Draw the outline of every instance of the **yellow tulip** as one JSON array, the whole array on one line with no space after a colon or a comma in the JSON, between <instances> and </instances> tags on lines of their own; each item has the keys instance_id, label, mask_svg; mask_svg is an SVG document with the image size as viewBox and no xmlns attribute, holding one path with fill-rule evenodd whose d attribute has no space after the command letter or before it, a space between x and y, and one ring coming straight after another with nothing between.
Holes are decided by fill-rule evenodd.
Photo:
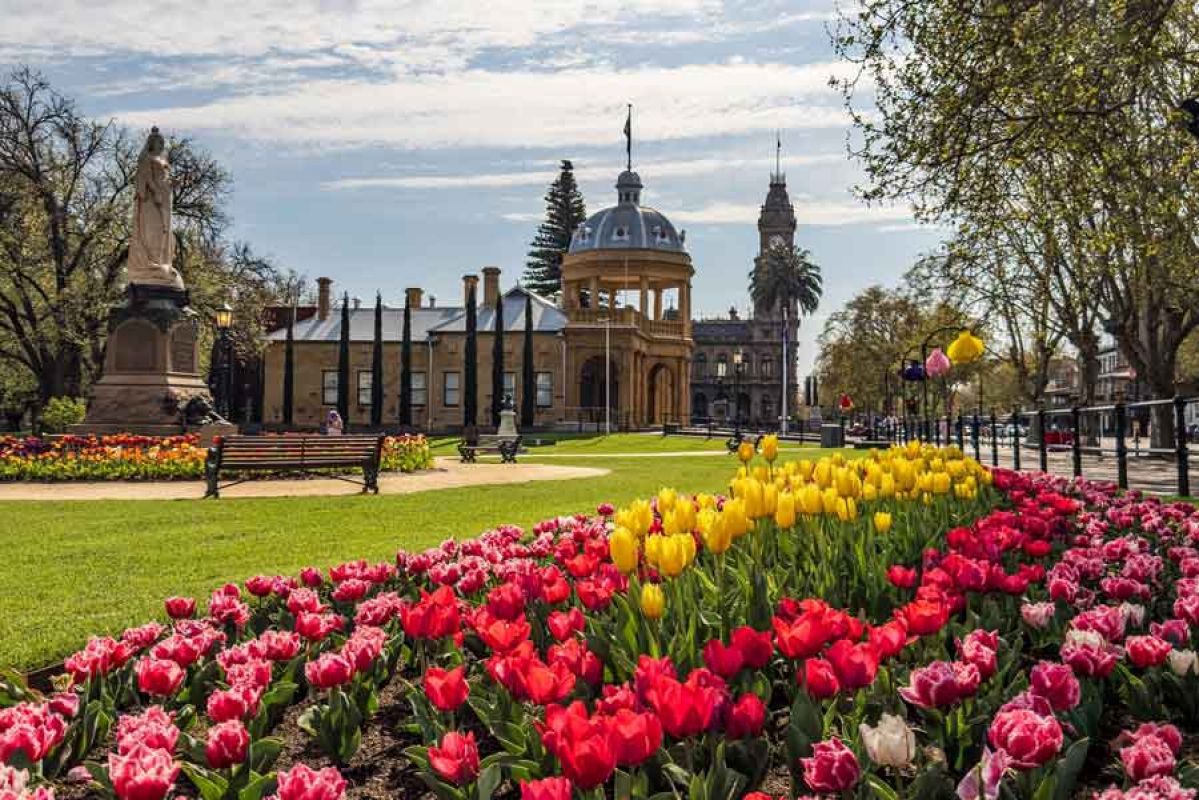
<instances>
[{"instance_id":1,"label":"yellow tulip","mask_svg":"<svg viewBox=\"0 0 1199 800\"><path fill-rule=\"evenodd\" d=\"M707 549L714 554L720 554L726 552L731 545L732 538L731 533L726 526L722 515L716 512L705 511L701 516L700 525L701 534Z\"/></svg>"},{"instance_id":2,"label":"yellow tulip","mask_svg":"<svg viewBox=\"0 0 1199 800\"><path fill-rule=\"evenodd\" d=\"M776 523L779 527L784 529L793 527L796 522L796 496L790 492L779 493L777 499L777 505L774 517Z\"/></svg>"},{"instance_id":3,"label":"yellow tulip","mask_svg":"<svg viewBox=\"0 0 1199 800\"><path fill-rule=\"evenodd\" d=\"M812 477L816 484L823 489L830 485L832 477L832 464L830 460L821 459L814 467Z\"/></svg>"},{"instance_id":4,"label":"yellow tulip","mask_svg":"<svg viewBox=\"0 0 1199 800\"><path fill-rule=\"evenodd\" d=\"M644 537L648 531L653 519L652 510L647 500L635 500L626 507L618 510L614 516L614 520L617 526L624 527L628 529L639 538Z\"/></svg>"},{"instance_id":5,"label":"yellow tulip","mask_svg":"<svg viewBox=\"0 0 1199 800\"><path fill-rule=\"evenodd\" d=\"M778 496L779 496L778 487L773 483L768 483L763 486L762 497L762 516L770 516L774 514L777 508Z\"/></svg>"},{"instance_id":6,"label":"yellow tulip","mask_svg":"<svg viewBox=\"0 0 1199 800\"><path fill-rule=\"evenodd\" d=\"M664 516L666 512L673 508L677 499L677 494L675 490L668 488L662 488L657 495L657 506L659 514Z\"/></svg>"},{"instance_id":7,"label":"yellow tulip","mask_svg":"<svg viewBox=\"0 0 1199 800\"><path fill-rule=\"evenodd\" d=\"M799 494L798 498L800 510L807 515L816 515L822 513L823 509L822 500L822 494L819 487L815 484L805 484Z\"/></svg>"},{"instance_id":8,"label":"yellow tulip","mask_svg":"<svg viewBox=\"0 0 1199 800\"><path fill-rule=\"evenodd\" d=\"M761 444L761 451L763 456L766 461L772 464L778 458L778 437L775 433L763 437Z\"/></svg>"},{"instance_id":9,"label":"yellow tulip","mask_svg":"<svg viewBox=\"0 0 1199 800\"><path fill-rule=\"evenodd\" d=\"M658 569L667 577L677 577L690 562L694 555L694 541L689 534L662 536L659 548L658 557Z\"/></svg>"},{"instance_id":10,"label":"yellow tulip","mask_svg":"<svg viewBox=\"0 0 1199 800\"><path fill-rule=\"evenodd\" d=\"M739 499L732 499L725 502L721 511L724 526L734 541L749 532L751 524L745 510L744 500Z\"/></svg>"},{"instance_id":11,"label":"yellow tulip","mask_svg":"<svg viewBox=\"0 0 1199 800\"><path fill-rule=\"evenodd\" d=\"M892 514L888 512L879 511L874 513L873 518L874 529L880 534L886 534L891 530L893 522Z\"/></svg>"},{"instance_id":12,"label":"yellow tulip","mask_svg":"<svg viewBox=\"0 0 1199 800\"><path fill-rule=\"evenodd\" d=\"M755 451L753 443L747 440L743 440L739 445L737 450L738 456L742 463L747 463L755 456Z\"/></svg>"},{"instance_id":13,"label":"yellow tulip","mask_svg":"<svg viewBox=\"0 0 1199 800\"><path fill-rule=\"evenodd\" d=\"M642 587L640 603L643 614L650 619L656 620L661 618L664 614L666 599L663 591L658 584L647 583Z\"/></svg>"},{"instance_id":14,"label":"yellow tulip","mask_svg":"<svg viewBox=\"0 0 1199 800\"><path fill-rule=\"evenodd\" d=\"M871 483L865 483L862 487L862 492L861 496L863 500L868 502L876 500L879 494L879 490Z\"/></svg>"},{"instance_id":15,"label":"yellow tulip","mask_svg":"<svg viewBox=\"0 0 1199 800\"><path fill-rule=\"evenodd\" d=\"M637 569L639 558L638 540L634 534L625 527L617 527L609 537L609 547L612 561L623 574L631 574Z\"/></svg>"},{"instance_id":16,"label":"yellow tulip","mask_svg":"<svg viewBox=\"0 0 1199 800\"><path fill-rule=\"evenodd\" d=\"M744 492L741 498L744 502L745 512L750 519L756 519L764 515L763 487L761 483L755 480L747 480L744 486Z\"/></svg>"}]
</instances>

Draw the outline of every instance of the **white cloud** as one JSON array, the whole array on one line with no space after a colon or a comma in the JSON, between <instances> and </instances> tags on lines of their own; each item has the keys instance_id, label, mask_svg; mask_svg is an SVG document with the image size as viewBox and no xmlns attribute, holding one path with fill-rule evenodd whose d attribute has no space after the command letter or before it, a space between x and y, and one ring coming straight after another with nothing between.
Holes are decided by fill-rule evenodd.
<instances>
[{"instance_id":1,"label":"white cloud","mask_svg":"<svg viewBox=\"0 0 1199 800\"><path fill-rule=\"evenodd\" d=\"M512 172L361 177L344 178L323 183L322 188L328 190L386 189L435 189L490 188L548 184L557 177L558 169L534 169L529 171ZM645 180L667 177L690 176L715 173L742 168L761 168L765 161L761 158L739 158L729 157L638 163L635 167ZM787 157L786 166L844 162L847 158L841 152ZM598 167L576 168L574 172L578 181L611 181L614 177L612 165ZM536 162L540 164L554 164L557 162Z\"/></svg>"},{"instance_id":2,"label":"white cloud","mask_svg":"<svg viewBox=\"0 0 1199 800\"><path fill-rule=\"evenodd\" d=\"M626 99L635 105L635 137L652 141L740 134L779 128L842 128L849 121L837 95L826 84L830 74L843 74L851 65L840 63L799 64L710 64L618 70L607 67L552 72L467 70L453 73L407 76L385 82L357 79L317 80L271 91L218 99L201 105L118 112L123 122L144 128L154 123L172 131L214 130L262 140L346 147L380 144L404 148L477 147L538 147L618 143Z\"/></svg>"},{"instance_id":3,"label":"white cloud","mask_svg":"<svg viewBox=\"0 0 1199 800\"><path fill-rule=\"evenodd\" d=\"M837 226L861 224L877 225L892 220L909 220L912 212L900 207L869 207L863 204L836 201L804 200L794 203L796 217L800 226ZM761 207L756 204L743 204L727 202L715 202L697 209L672 211L668 214L673 222L719 225L723 224L754 225Z\"/></svg>"}]
</instances>

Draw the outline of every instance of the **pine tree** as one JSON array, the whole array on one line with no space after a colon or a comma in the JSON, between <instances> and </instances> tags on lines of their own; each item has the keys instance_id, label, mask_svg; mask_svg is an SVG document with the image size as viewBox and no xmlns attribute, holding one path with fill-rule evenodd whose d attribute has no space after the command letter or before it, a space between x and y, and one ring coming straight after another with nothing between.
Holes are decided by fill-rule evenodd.
<instances>
[{"instance_id":1,"label":"pine tree","mask_svg":"<svg viewBox=\"0 0 1199 800\"><path fill-rule=\"evenodd\" d=\"M529 252L523 279L524 285L536 293L549 297L556 297L561 290L561 265L575 229L587 219L584 200L575 180L572 161L563 159L559 176L550 186L545 197L546 205L545 219L540 225Z\"/></svg>"},{"instance_id":2,"label":"pine tree","mask_svg":"<svg viewBox=\"0 0 1199 800\"><path fill-rule=\"evenodd\" d=\"M533 330L532 307L532 299L531 294L526 294L522 369L521 427L530 429L535 423L535 395L536 391L535 380Z\"/></svg>"},{"instance_id":3,"label":"pine tree","mask_svg":"<svg viewBox=\"0 0 1199 800\"><path fill-rule=\"evenodd\" d=\"M504 327L503 312L503 294L498 292L493 308L495 313L493 337L491 422L492 426L498 426L500 421L500 413L504 405L504 361L503 338Z\"/></svg>"},{"instance_id":4,"label":"pine tree","mask_svg":"<svg viewBox=\"0 0 1199 800\"><path fill-rule=\"evenodd\" d=\"M377 293L374 321L374 335L372 359L371 414L371 426L378 429L382 424L382 417L384 397L384 372L382 326L382 306L381 293Z\"/></svg>"},{"instance_id":5,"label":"pine tree","mask_svg":"<svg viewBox=\"0 0 1199 800\"><path fill-rule=\"evenodd\" d=\"M341 317L341 326L339 343L338 358L337 409L344 425L348 429L350 419L349 414L350 402L349 398L350 384L350 311L348 293L344 295Z\"/></svg>"},{"instance_id":6,"label":"pine tree","mask_svg":"<svg viewBox=\"0 0 1199 800\"><path fill-rule=\"evenodd\" d=\"M412 425L412 370L411 305L410 298L406 297L404 306L401 351L400 393L399 420L401 427L406 429Z\"/></svg>"}]
</instances>

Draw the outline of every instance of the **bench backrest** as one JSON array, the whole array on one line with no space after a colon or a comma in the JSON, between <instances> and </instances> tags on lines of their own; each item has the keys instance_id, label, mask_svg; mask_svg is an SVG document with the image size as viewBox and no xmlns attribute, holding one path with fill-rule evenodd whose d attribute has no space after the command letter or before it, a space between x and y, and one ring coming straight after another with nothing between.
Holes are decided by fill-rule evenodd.
<instances>
[{"instance_id":1,"label":"bench backrest","mask_svg":"<svg viewBox=\"0 0 1199 800\"><path fill-rule=\"evenodd\" d=\"M303 436L229 436L222 438L218 446L221 468L232 469L242 468L362 466L375 463L380 456L383 435Z\"/></svg>"}]
</instances>

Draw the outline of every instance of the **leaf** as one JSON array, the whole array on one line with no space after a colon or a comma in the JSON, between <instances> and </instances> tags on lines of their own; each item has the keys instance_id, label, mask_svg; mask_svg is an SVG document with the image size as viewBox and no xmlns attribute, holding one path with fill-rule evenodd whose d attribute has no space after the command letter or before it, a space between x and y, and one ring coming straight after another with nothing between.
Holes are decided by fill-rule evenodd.
<instances>
[{"instance_id":1,"label":"leaf","mask_svg":"<svg viewBox=\"0 0 1199 800\"><path fill-rule=\"evenodd\" d=\"M875 797L881 800L899 800L899 796L896 791L875 774L868 774L866 780Z\"/></svg>"},{"instance_id":2,"label":"leaf","mask_svg":"<svg viewBox=\"0 0 1199 800\"><path fill-rule=\"evenodd\" d=\"M492 764L482 770L478 778L476 788L477 800L490 800L493 794L500 784L503 776L502 767L498 764Z\"/></svg>"},{"instance_id":3,"label":"leaf","mask_svg":"<svg viewBox=\"0 0 1199 800\"><path fill-rule=\"evenodd\" d=\"M221 800L224 796L228 787L228 781L216 772L186 761L181 763L181 769L196 788L205 800Z\"/></svg>"},{"instance_id":4,"label":"leaf","mask_svg":"<svg viewBox=\"0 0 1199 800\"><path fill-rule=\"evenodd\" d=\"M1079 774L1085 763L1089 748L1089 739L1084 738L1074 743L1062 758L1058 760L1055 772L1056 782L1056 787L1053 793L1054 800L1068 800L1074 793L1074 788Z\"/></svg>"},{"instance_id":5,"label":"leaf","mask_svg":"<svg viewBox=\"0 0 1199 800\"><path fill-rule=\"evenodd\" d=\"M249 762L251 770L258 773L265 773L270 771L281 751L284 743L281 739L273 737L267 737L252 742L249 753Z\"/></svg>"}]
</instances>

